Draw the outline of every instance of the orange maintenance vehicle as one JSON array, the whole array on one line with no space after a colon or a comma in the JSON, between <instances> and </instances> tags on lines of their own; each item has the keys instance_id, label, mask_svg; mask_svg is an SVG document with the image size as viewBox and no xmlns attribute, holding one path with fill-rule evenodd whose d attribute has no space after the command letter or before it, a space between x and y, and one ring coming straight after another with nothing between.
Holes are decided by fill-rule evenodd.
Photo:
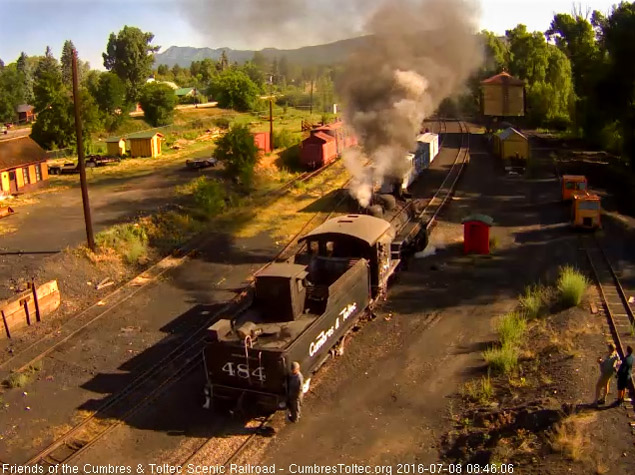
<instances>
[{"instance_id":1,"label":"orange maintenance vehicle","mask_svg":"<svg viewBox=\"0 0 635 475\"><path fill-rule=\"evenodd\" d=\"M573 194L572 211L572 224L574 228L581 229L588 229L590 230L601 229L601 198L597 195L586 191L582 192L577 192Z\"/></svg>"},{"instance_id":2,"label":"orange maintenance vehicle","mask_svg":"<svg viewBox=\"0 0 635 475\"><path fill-rule=\"evenodd\" d=\"M588 188L588 183L586 177L581 175L564 175L562 178L562 200L567 201L572 200L574 193L579 192L585 192Z\"/></svg>"}]
</instances>

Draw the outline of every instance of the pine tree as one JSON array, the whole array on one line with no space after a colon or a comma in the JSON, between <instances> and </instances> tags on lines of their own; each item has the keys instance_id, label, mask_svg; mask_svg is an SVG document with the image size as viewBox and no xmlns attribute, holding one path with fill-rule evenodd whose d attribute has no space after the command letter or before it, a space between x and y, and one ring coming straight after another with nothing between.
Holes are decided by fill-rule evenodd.
<instances>
[{"instance_id":1,"label":"pine tree","mask_svg":"<svg viewBox=\"0 0 635 475\"><path fill-rule=\"evenodd\" d=\"M22 90L22 97L25 103L29 104L33 102L34 98L33 89L33 73L28 63L28 56L23 52L22 52L16 63L16 68L20 75L20 83Z\"/></svg>"},{"instance_id":2,"label":"pine tree","mask_svg":"<svg viewBox=\"0 0 635 475\"><path fill-rule=\"evenodd\" d=\"M61 64L62 80L64 84L67 88L72 89L72 58L74 47L72 41L66 40L63 46L61 58Z\"/></svg>"},{"instance_id":3,"label":"pine tree","mask_svg":"<svg viewBox=\"0 0 635 475\"><path fill-rule=\"evenodd\" d=\"M44 58L41 59L36 69L35 74L35 79L36 81L44 75L48 74L57 76L61 74L61 72L58 61L53 56L51 48L47 46Z\"/></svg>"}]
</instances>

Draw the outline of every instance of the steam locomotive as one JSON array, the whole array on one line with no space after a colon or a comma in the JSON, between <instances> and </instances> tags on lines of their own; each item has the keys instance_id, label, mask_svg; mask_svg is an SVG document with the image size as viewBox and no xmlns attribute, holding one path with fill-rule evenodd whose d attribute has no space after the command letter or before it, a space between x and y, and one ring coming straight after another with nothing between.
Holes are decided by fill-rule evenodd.
<instances>
[{"instance_id":1,"label":"steam locomotive","mask_svg":"<svg viewBox=\"0 0 635 475\"><path fill-rule=\"evenodd\" d=\"M395 236L395 230L387 221L367 215L348 215L328 221L301 239L305 250L286 263L273 263L255 276L255 284L248 297L250 301L247 309L232 319L221 319L208 329L208 342L204 351L204 358L207 381L205 390L208 401L233 403L250 401L249 405L255 405L266 411L276 410L286 398L286 379L293 361L300 362L305 378L307 391L311 376L333 352L332 351L374 301L384 294L390 278L400 261L391 257L391 244Z\"/></svg>"},{"instance_id":2,"label":"steam locomotive","mask_svg":"<svg viewBox=\"0 0 635 475\"><path fill-rule=\"evenodd\" d=\"M303 250L287 262L271 264L255 276L255 284L248 290L246 309L231 319L221 319L208 329L208 340L204 350L206 407L236 405L270 411L281 408L286 400L287 380L293 361L299 362L305 378L305 392L309 387L312 375L331 356L342 352L346 336L376 301L385 295L390 277L395 273L407 250L419 247L426 233L417 207L403 200L401 191L409 186L438 154L438 136L434 134L419 137L417 150L411 162L412 168L403 179L398 179L395 188L398 196L389 201L385 194L381 217L365 214L351 214L329 220L299 240Z\"/></svg>"}]
</instances>

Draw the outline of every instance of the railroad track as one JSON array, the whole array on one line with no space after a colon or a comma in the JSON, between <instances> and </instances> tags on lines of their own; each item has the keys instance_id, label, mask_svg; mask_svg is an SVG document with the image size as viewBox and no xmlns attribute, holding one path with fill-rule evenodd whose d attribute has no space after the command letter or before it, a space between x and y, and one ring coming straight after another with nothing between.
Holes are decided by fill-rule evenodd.
<instances>
[{"instance_id":1,"label":"railroad track","mask_svg":"<svg viewBox=\"0 0 635 475\"><path fill-rule=\"evenodd\" d=\"M208 439L200 445L185 459L178 465L184 467L198 459L204 459L205 466L214 464L226 468L238 458L250 445L273 418L275 414L270 414L250 421L255 423L250 433L243 435L235 435L228 438L224 438L222 442L230 444L230 452L228 456L220 460L210 460L210 456L205 452L215 450L214 443L218 440L215 436ZM227 469L222 473L228 473Z\"/></svg>"},{"instance_id":2,"label":"railroad track","mask_svg":"<svg viewBox=\"0 0 635 475\"><path fill-rule=\"evenodd\" d=\"M315 170L311 171L305 172L289 181L283 185L279 188L274 190L268 194L278 197L284 195L285 192L289 190L298 183L305 183L316 177L335 164L339 160L334 160L328 164L321 167Z\"/></svg>"},{"instance_id":3,"label":"railroad track","mask_svg":"<svg viewBox=\"0 0 635 475\"><path fill-rule=\"evenodd\" d=\"M618 276L601 244L595 236L584 236L581 241L591 268L601 300L601 305L607 318L613 339L621 357L624 357L627 346L635 347L635 318ZM631 377L630 388L631 400L635 409L635 385Z\"/></svg>"}]
</instances>

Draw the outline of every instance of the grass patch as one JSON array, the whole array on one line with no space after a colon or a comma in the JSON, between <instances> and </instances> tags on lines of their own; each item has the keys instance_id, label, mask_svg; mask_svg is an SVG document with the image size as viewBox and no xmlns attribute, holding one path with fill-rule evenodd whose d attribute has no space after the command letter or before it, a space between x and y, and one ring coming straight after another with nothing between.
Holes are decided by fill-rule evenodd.
<instances>
[{"instance_id":1,"label":"grass patch","mask_svg":"<svg viewBox=\"0 0 635 475\"><path fill-rule=\"evenodd\" d=\"M109 229L98 233L95 238L96 244L101 248L108 248L112 249L116 252L129 264L137 264L143 258L147 257L148 253L148 236L145 228L138 223L129 223L125 224L116 225Z\"/></svg>"},{"instance_id":2,"label":"grass patch","mask_svg":"<svg viewBox=\"0 0 635 475\"><path fill-rule=\"evenodd\" d=\"M527 325L526 319L523 315L516 312L510 312L502 317L498 323L497 328L499 339L502 345L519 345L523 340Z\"/></svg>"},{"instance_id":3,"label":"grass patch","mask_svg":"<svg viewBox=\"0 0 635 475\"><path fill-rule=\"evenodd\" d=\"M467 382L463 387L462 394L466 399L483 404L488 402L494 397L494 392L489 371L487 376L482 376L480 380L475 380Z\"/></svg>"},{"instance_id":4,"label":"grass patch","mask_svg":"<svg viewBox=\"0 0 635 475\"><path fill-rule=\"evenodd\" d=\"M528 286L525 291L524 295L519 297L519 301L522 311L528 319L538 318L547 305L547 292L545 288L539 285L534 286Z\"/></svg>"},{"instance_id":5,"label":"grass patch","mask_svg":"<svg viewBox=\"0 0 635 475\"><path fill-rule=\"evenodd\" d=\"M578 306L581 302L589 283L588 279L578 270L570 266L565 266L560 268L557 284L557 288L561 304L567 308Z\"/></svg>"},{"instance_id":6,"label":"grass patch","mask_svg":"<svg viewBox=\"0 0 635 475\"><path fill-rule=\"evenodd\" d=\"M589 423L595 420L597 415L593 413L582 415L572 415L561 421L553 430L549 436L549 442L552 449L563 454L568 459L572 461L582 461L588 448L587 447L590 441L590 434L588 428Z\"/></svg>"},{"instance_id":7,"label":"grass patch","mask_svg":"<svg viewBox=\"0 0 635 475\"><path fill-rule=\"evenodd\" d=\"M32 365L31 365L25 370L21 372L12 373L7 379L4 383L7 387L12 388L21 388L27 385L34 379L35 375L43 369L43 360L38 360Z\"/></svg>"},{"instance_id":8,"label":"grass patch","mask_svg":"<svg viewBox=\"0 0 635 475\"><path fill-rule=\"evenodd\" d=\"M509 374L518 366L518 349L514 346L510 344L506 344L499 347L493 347L485 351L482 355L488 366L494 373L501 374Z\"/></svg>"}]
</instances>

